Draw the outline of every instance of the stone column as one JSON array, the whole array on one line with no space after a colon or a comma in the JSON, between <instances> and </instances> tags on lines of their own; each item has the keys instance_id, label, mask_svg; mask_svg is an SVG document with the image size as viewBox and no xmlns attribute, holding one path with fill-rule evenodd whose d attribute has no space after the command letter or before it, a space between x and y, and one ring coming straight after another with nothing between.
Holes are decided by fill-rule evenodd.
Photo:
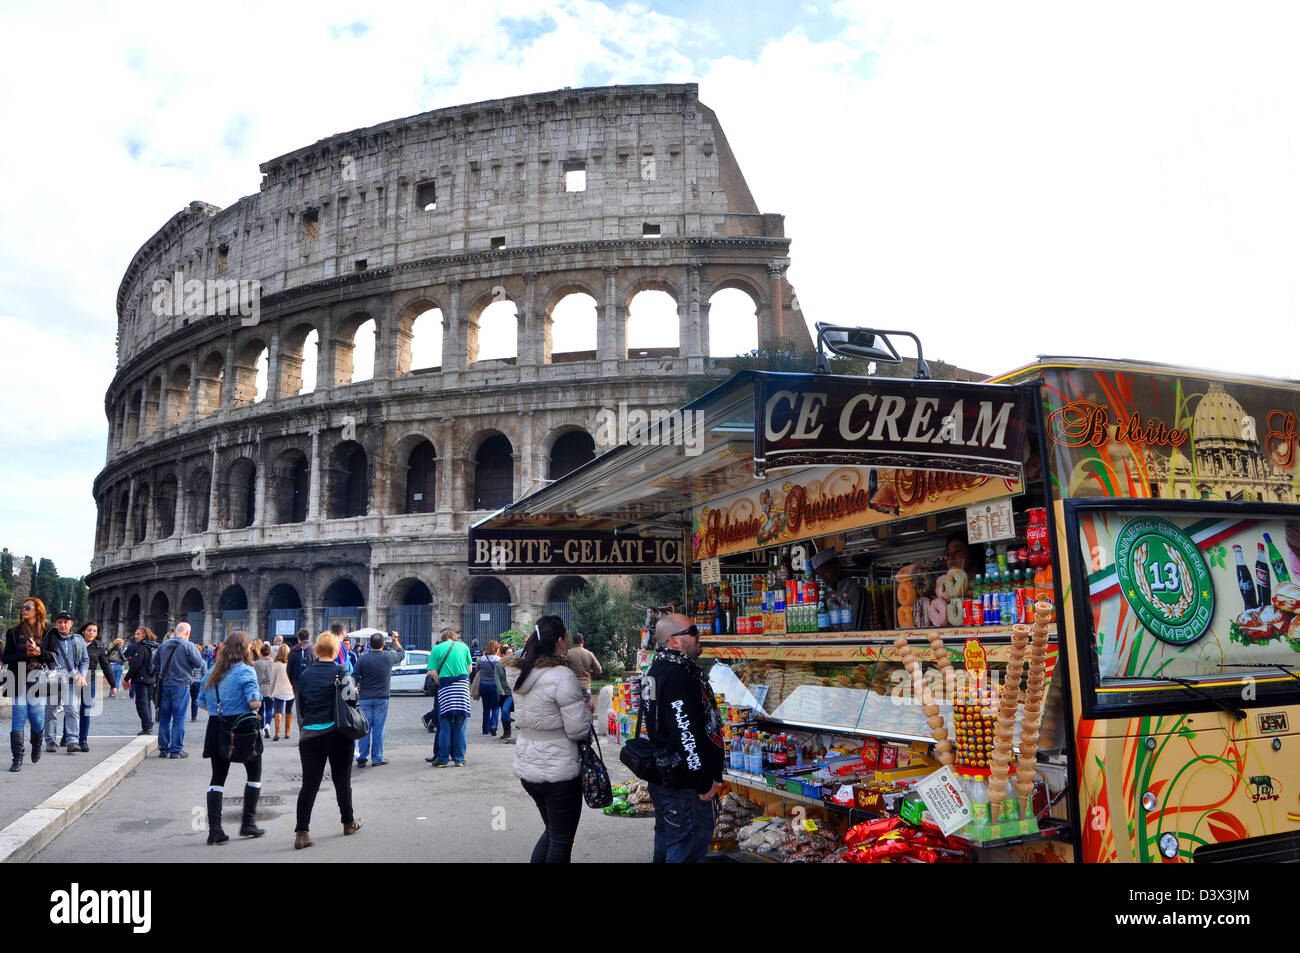
<instances>
[{"instance_id":1,"label":"stone column","mask_svg":"<svg viewBox=\"0 0 1300 953\"><path fill-rule=\"evenodd\" d=\"M181 539L186 535L187 517L187 505L185 481L185 474L183 470L178 468L177 475L177 494L174 518L174 536Z\"/></svg>"},{"instance_id":2,"label":"stone column","mask_svg":"<svg viewBox=\"0 0 1300 953\"><path fill-rule=\"evenodd\" d=\"M218 448L214 441L212 446L211 467L211 475L209 492L208 531L214 533L221 528L221 521L218 509L218 486L220 476L218 470Z\"/></svg>"},{"instance_id":3,"label":"stone column","mask_svg":"<svg viewBox=\"0 0 1300 953\"><path fill-rule=\"evenodd\" d=\"M462 282L458 279L448 280L449 296L447 310L444 315L444 329L442 362L444 382L444 387L453 388L459 385L459 373L467 368L466 318L462 311L460 292Z\"/></svg>"},{"instance_id":4,"label":"stone column","mask_svg":"<svg viewBox=\"0 0 1300 953\"><path fill-rule=\"evenodd\" d=\"M169 400L170 377L164 367L161 382L159 404L157 412L156 431L165 432L169 423L169 416L168 412Z\"/></svg>"},{"instance_id":5,"label":"stone column","mask_svg":"<svg viewBox=\"0 0 1300 953\"><path fill-rule=\"evenodd\" d=\"M785 319L783 296L783 276L789 264L789 258L775 259L768 265L769 285L769 299L768 320L766 330L760 325L759 348L773 346L777 341L788 336Z\"/></svg>"},{"instance_id":6,"label":"stone column","mask_svg":"<svg viewBox=\"0 0 1300 953\"><path fill-rule=\"evenodd\" d=\"M141 395L139 405L137 409L137 440L142 441L147 437L145 426L146 420L146 411L148 400L148 382L142 384Z\"/></svg>"},{"instance_id":7,"label":"stone column","mask_svg":"<svg viewBox=\"0 0 1300 953\"><path fill-rule=\"evenodd\" d=\"M521 439L522 445L513 455L516 470L514 499L518 499L530 493L537 478L533 457L533 432L535 417L533 410L524 410L520 415L522 435Z\"/></svg>"},{"instance_id":8,"label":"stone column","mask_svg":"<svg viewBox=\"0 0 1300 953\"><path fill-rule=\"evenodd\" d=\"M616 278L619 265L609 265L602 268L606 278L603 311L603 318L598 322L597 343L597 355L601 363L601 371L603 375L617 374L617 361L621 358L618 352L619 334L618 322L619 314L616 298Z\"/></svg>"},{"instance_id":9,"label":"stone column","mask_svg":"<svg viewBox=\"0 0 1300 953\"><path fill-rule=\"evenodd\" d=\"M709 319L711 305L701 297L699 304L699 329L701 341L701 348L702 352L706 357L711 355L711 345Z\"/></svg>"},{"instance_id":10,"label":"stone column","mask_svg":"<svg viewBox=\"0 0 1300 953\"><path fill-rule=\"evenodd\" d=\"M681 317L681 331L679 339L679 354L687 359L689 373L702 373L705 353L700 325L700 267L697 263L685 266L685 310L679 304L679 313Z\"/></svg>"},{"instance_id":11,"label":"stone column","mask_svg":"<svg viewBox=\"0 0 1300 953\"><path fill-rule=\"evenodd\" d=\"M320 432L318 427L312 430L311 454L309 464L309 495L308 510L305 523L314 527L321 521L321 471L320 448Z\"/></svg>"},{"instance_id":12,"label":"stone column","mask_svg":"<svg viewBox=\"0 0 1300 953\"><path fill-rule=\"evenodd\" d=\"M268 372L266 400L277 400L281 395L281 350L280 339L278 330L273 330L268 350Z\"/></svg>"},{"instance_id":13,"label":"stone column","mask_svg":"<svg viewBox=\"0 0 1300 953\"><path fill-rule=\"evenodd\" d=\"M124 544L123 548L128 552L134 544L134 516L135 496L137 480L135 476L129 478L128 491L128 501L125 515L125 532L123 536Z\"/></svg>"},{"instance_id":14,"label":"stone column","mask_svg":"<svg viewBox=\"0 0 1300 953\"><path fill-rule=\"evenodd\" d=\"M198 352L194 352L195 356L191 358L190 377L190 392L188 396L188 418L192 421L197 419L200 386L200 363L198 357Z\"/></svg>"},{"instance_id":15,"label":"stone column","mask_svg":"<svg viewBox=\"0 0 1300 953\"><path fill-rule=\"evenodd\" d=\"M236 386L238 375L235 365L235 340L233 332L227 341L225 363L225 375L220 403L222 408L227 408L234 404L236 392Z\"/></svg>"},{"instance_id":16,"label":"stone column","mask_svg":"<svg viewBox=\"0 0 1300 953\"><path fill-rule=\"evenodd\" d=\"M253 527L252 537L256 540L261 540L266 520L266 478L262 438L259 431L256 440L255 454L254 458L256 469L255 477Z\"/></svg>"}]
</instances>

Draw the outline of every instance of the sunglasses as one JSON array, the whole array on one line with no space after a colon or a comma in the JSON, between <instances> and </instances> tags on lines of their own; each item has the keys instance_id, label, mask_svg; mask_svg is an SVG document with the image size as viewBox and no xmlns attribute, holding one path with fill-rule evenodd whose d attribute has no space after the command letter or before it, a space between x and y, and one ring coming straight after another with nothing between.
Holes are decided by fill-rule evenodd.
<instances>
[{"instance_id":1,"label":"sunglasses","mask_svg":"<svg viewBox=\"0 0 1300 953\"><path fill-rule=\"evenodd\" d=\"M23 611L35 611L35 605L25 605L21 607Z\"/></svg>"},{"instance_id":2,"label":"sunglasses","mask_svg":"<svg viewBox=\"0 0 1300 953\"><path fill-rule=\"evenodd\" d=\"M687 635L695 638L699 637L698 625L692 624L686 629L670 634L669 638Z\"/></svg>"}]
</instances>

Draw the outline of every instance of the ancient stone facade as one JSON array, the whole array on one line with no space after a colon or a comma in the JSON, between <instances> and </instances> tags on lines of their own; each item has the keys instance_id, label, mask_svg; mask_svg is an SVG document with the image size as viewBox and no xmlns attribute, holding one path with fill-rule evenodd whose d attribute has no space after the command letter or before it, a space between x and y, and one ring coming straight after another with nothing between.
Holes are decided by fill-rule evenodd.
<instances>
[{"instance_id":1,"label":"ancient stone facade","mask_svg":"<svg viewBox=\"0 0 1300 953\"><path fill-rule=\"evenodd\" d=\"M302 623L315 631L337 613L369 625L416 629L481 620L491 627L541 614L548 602L564 601L572 580L536 577L470 579L465 568L468 525L601 452L597 415L621 402L648 409L678 406L691 379L707 372L709 297L726 288L740 288L755 302L760 346L809 336L784 275L789 247L780 215L759 213L716 118L689 84L566 90L440 110L332 137L263 164L262 190L224 209L196 202L172 218L133 258L118 292L118 371L104 398L109 425L107 463L93 485L99 514L90 586L92 615L112 634L127 633L142 620L159 630L184 618L203 625L207 641L237 623L262 636ZM665 291L676 301L678 346L628 351L629 306L645 290ZM574 292L596 300L595 349L553 351L553 310ZM480 360L480 317L504 300L518 330L513 358ZM431 312L442 329L442 361L438 367L412 368L414 320ZM374 378L352 383L356 331L370 320L376 329ZM305 346L314 331L319 342L315 390L303 392ZM213 292L237 302L241 281L252 290L257 308L213 307ZM267 370L263 394L254 386L260 356Z\"/></svg>"}]
</instances>

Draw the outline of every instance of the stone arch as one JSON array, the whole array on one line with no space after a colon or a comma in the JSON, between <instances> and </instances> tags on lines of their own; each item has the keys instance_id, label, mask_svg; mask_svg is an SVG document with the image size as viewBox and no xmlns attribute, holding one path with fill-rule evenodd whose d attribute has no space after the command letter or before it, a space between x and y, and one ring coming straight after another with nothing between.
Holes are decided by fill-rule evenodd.
<instances>
[{"instance_id":1,"label":"stone arch","mask_svg":"<svg viewBox=\"0 0 1300 953\"><path fill-rule=\"evenodd\" d=\"M145 624L142 612L142 601L139 593L130 595L127 605L126 615L123 619L132 635L137 628Z\"/></svg>"},{"instance_id":2,"label":"stone arch","mask_svg":"<svg viewBox=\"0 0 1300 953\"><path fill-rule=\"evenodd\" d=\"M480 361L497 360L509 364L516 364L519 354L520 307L515 296L510 295L505 285L501 284L474 300L468 312L469 320L466 330L466 366Z\"/></svg>"},{"instance_id":3,"label":"stone arch","mask_svg":"<svg viewBox=\"0 0 1300 953\"><path fill-rule=\"evenodd\" d=\"M369 510L370 476L369 459L366 450L356 440L347 440L336 444L330 453L327 484L326 519L333 519L366 516Z\"/></svg>"},{"instance_id":4,"label":"stone arch","mask_svg":"<svg viewBox=\"0 0 1300 953\"><path fill-rule=\"evenodd\" d=\"M760 301L745 287L734 282L725 287L712 291L702 309L708 313L700 315L706 332L704 351L709 356L728 357L756 352L759 347Z\"/></svg>"},{"instance_id":5,"label":"stone arch","mask_svg":"<svg viewBox=\"0 0 1300 953\"><path fill-rule=\"evenodd\" d=\"M175 475L168 473L160 479L156 493L154 506L155 510L156 538L161 539L170 538L176 531L175 521L178 492L178 482Z\"/></svg>"},{"instance_id":6,"label":"stone arch","mask_svg":"<svg viewBox=\"0 0 1300 953\"><path fill-rule=\"evenodd\" d=\"M190 587L185 590L180 599L178 613L179 617L191 625L192 633L191 640L200 643L211 641L212 634L206 631L206 624L205 601L202 593L197 587Z\"/></svg>"},{"instance_id":7,"label":"stone arch","mask_svg":"<svg viewBox=\"0 0 1300 953\"><path fill-rule=\"evenodd\" d=\"M464 586L462 638L467 644L477 640L481 646L510 627L510 608L516 601L515 595L505 581L493 576L472 577Z\"/></svg>"},{"instance_id":8,"label":"stone arch","mask_svg":"<svg viewBox=\"0 0 1300 953\"><path fill-rule=\"evenodd\" d=\"M171 624L170 601L164 590L158 590L154 594L150 602L147 620L148 627L161 637L169 630Z\"/></svg>"},{"instance_id":9,"label":"stone arch","mask_svg":"<svg viewBox=\"0 0 1300 953\"><path fill-rule=\"evenodd\" d=\"M251 526L255 518L256 476L256 465L251 458L240 456L227 467L225 475L218 488L218 504L221 517L218 524L224 529L239 529Z\"/></svg>"},{"instance_id":10,"label":"stone arch","mask_svg":"<svg viewBox=\"0 0 1300 953\"><path fill-rule=\"evenodd\" d=\"M304 602L297 586L288 581L279 581L269 587L262 601L266 624L263 630L268 641L278 635L284 635L286 642L293 643L297 631L305 625L307 618L304 608ZM288 632L276 632L279 628L292 629Z\"/></svg>"},{"instance_id":11,"label":"stone arch","mask_svg":"<svg viewBox=\"0 0 1300 953\"><path fill-rule=\"evenodd\" d=\"M332 386L344 386L361 380L354 381L356 369L354 365L357 333L367 322L374 322L375 344L375 363L378 364L378 346L380 334L379 322L375 314L367 309L349 311L337 324L330 343L333 354L334 378ZM373 379L373 366L371 377L362 379Z\"/></svg>"},{"instance_id":12,"label":"stone arch","mask_svg":"<svg viewBox=\"0 0 1300 953\"><path fill-rule=\"evenodd\" d=\"M417 576L405 576L398 580L388 587L386 602L391 605L422 606L431 606L433 602L433 587L424 579Z\"/></svg>"},{"instance_id":13,"label":"stone arch","mask_svg":"<svg viewBox=\"0 0 1300 953\"><path fill-rule=\"evenodd\" d=\"M514 493L514 448L509 438L499 431L487 430L478 434L473 442L474 475L470 508L475 510L496 509L512 501Z\"/></svg>"},{"instance_id":14,"label":"stone arch","mask_svg":"<svg viewBox=\"0 0 1300 953\"><path fill-rule=\"evenodd\" d=\"M218 603L218 608L222 611L238 611L247 610L249 603L247 593L243 586L237 583L225 587L221 592Z\"/></svg>"},{"instance_id":15,"label":"stone arch","mask_svg":"<svg viewBox=\"0 0 1300 953\"><path fill-rule=\"evenodd\" d=\"M207 466L199 465L192 470L186 480L185 487L186 507L185 505L186 524L181 530L186 533L199 533L208 531L210 516L211 474Z\"/></svg>"},{"instance_id":16,"label":"stone arch","mask_svg":"<svg viewBox=\"0 0 1300 953\"><path fill-rule=\"evenodd\" d=\"M139 480L136 486L134 505L132 541L138 544L150 538L150 526L152 511L151 486L147 481Z\"/></svg>"},{"instance_id":17,"label":"stone arch","mask_svg":"<svg viewBox=\"0 0 1300 953\"><path fill-rule=\"evenodd\" d=\"M243 406L259 402L267 396L267 385L265 377L269 360L269 349L265 341L258 335L246 341L237 353L233 372L235 376L234 385L234 406ZM257 382L260 376L262 381L260 389Z\"/></svg>"},{"instance_id":18,"label":"stone arch","mask_svg":"<svg viewBox=\"0 0 1300 953\"><path fill-rule=\"evenodd\" d=\"M548 439L547 458L547 480L557 480L595 458L595 440L585 429L575 426L566 426L553 431Z\"/></svg>"},{"instance_id":19,"label":"stone arch","mask_svg":"<svg viewBox=\"0 0 1300 953\"><path fill-rule=\"evenodd\" d=\"M141 437L145 437L153 433L160 425L159 412L161 403L163 384L161 374L154 376L149 382L145 393L143 410L144 416Z\"/></svg>"},{"instance_id":20,"label":"stone arch","mask_svg":"<svg viewBox=\"0 0 1300 953\"><path fill-rule=\"evenodd\" d=\"M124 412L125 420L126 444L130 445L143 436L140 432L140 413L144 396L144 389L137 389L131 392Z\"/></svg>"},{"instance_id":21,"label":"stone arch","mask_svg":"<svg viewBox=\"0 0 1300 953\"><path fill-rule=\"evenodd\" d=\"M191 386L191 375L189 365L182 363L173 369L169 378L167 393L167 426L178 424L189 418L189 397Z\"/></svg>"},{"instance_id":22,"label":"stone arch","mask_svg":"<svg viewBox=\"0 0 1300 953\"><path fill-rule=\"evenodd\" d=\"M683 298L676 286L662 278L646 276L632 285L626 298L626 322L627 358L677 356L681 351L679 311ZM664 332L671 327L671 335ZM665 344L670 338L675 343Z\"/></svg>"},{"instance_id":23,"label":"stone arch","mask_svg":"<svg viewBox=\"0 0 1300 953\"><path fill-rule=\"evenodd\" d=\"M591 360L597 358L601 310L600 295L583 283L573 281L561 285L552 292L545 306L546 318L543 357L545 363L563 363L579 360Z\"/></svg>"},{"instance_id":24,"label":"stone arch","mask_svg":"<svg viewBox=\"0 0 1300 953\"><path fill-rule=\"evenodd\" d=\"M392 513L399 514L431 513L437 509L437 453L435 445L425 434L417 433L407 435L397 442L394 452L394 463L392 471Z\"/></svg>"},{"instance_id":25,"label":"stone arch","mask_svg":"<svg viewBox=\"0 0 1300 953\"><path fill-rule=\"evenodd\" d=\"M219 350L212 350L207 356L200 367L197 384L198 388L198 397L197 416L201 418L215 414L220 410L222 402L222 390L225 378L225 357Z\"/></svg>"},{"instance_id":26,"label":"stone arch","mask_svg":"<svg viewBox=\"0 0 1300 953\"><path fill-rule=\"evenodd\" d=\"M310 462L306 453L298 447L291 447L282 451L275 459L268 474L267 501L270 508L268 522L276 524L300 523L306 521L310 499Z\"/></svg>"},{"instance_id":27,"label":"stone arch","mask_svg":"<svg viewBox=\"0 0 1300 953\"><path fill-rule=\"evenodd\" d=\"M130 488L124 487L118 497L114 518L114 531L112 544L116 549L126 546L129 534L130 512Z\"/></svg>"},{"instance_id":28,"label":"stone arch","mask_svg":"<svg viewBox=\"0 0 1300 953\"><path fill-rule=\"evenodd\" d=\"M396 376L402 376L411 373L440 371L445 362L445 350L446 340L444 332L445 312L439 303L431 297L423 297L404 306L395 324L396 352Z\"/></svg>"},{"instance_id":29,"label":"stone arch","mask_svg":"<svg viewBox=\"0 0 1300 953\"><path fill-rule=\"evenodd\" d=\"M282 397L290 397L312 392L317 386L319 370L320 348L320 332L317 325L308 321L301 321L291 326L290 330L282 337L279 353L279 370L280 384L278 393Z\"/></svg>"}]
</instances>

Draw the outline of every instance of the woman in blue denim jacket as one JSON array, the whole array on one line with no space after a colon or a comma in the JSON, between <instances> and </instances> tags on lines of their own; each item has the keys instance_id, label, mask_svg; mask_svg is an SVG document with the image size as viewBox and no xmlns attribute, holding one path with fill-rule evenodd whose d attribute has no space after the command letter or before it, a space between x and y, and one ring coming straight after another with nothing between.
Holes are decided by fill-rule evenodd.
<instances>
[{"instance_id":1,"label":"woman in blue denim jacket","mask_svg":"<svg viewBox=\"0 0 1300 953\"><path fill-rule=\"evenodd\" d=\"M257 675L252 665L250 638L246 632L235 629L218 650L216 660L199 696L198 704L208 711L209 717L203 753L212 763L212 777L207 793L208 845L220 844L230 839L221 828L221 811L224 786L231 764L222 751L222 719L258 711L262 702ZM262 759L260 754L244 763L247 774L240 836L261 837L266 831L253 825L261 786Z\"/></svg>"}]
</instances>

